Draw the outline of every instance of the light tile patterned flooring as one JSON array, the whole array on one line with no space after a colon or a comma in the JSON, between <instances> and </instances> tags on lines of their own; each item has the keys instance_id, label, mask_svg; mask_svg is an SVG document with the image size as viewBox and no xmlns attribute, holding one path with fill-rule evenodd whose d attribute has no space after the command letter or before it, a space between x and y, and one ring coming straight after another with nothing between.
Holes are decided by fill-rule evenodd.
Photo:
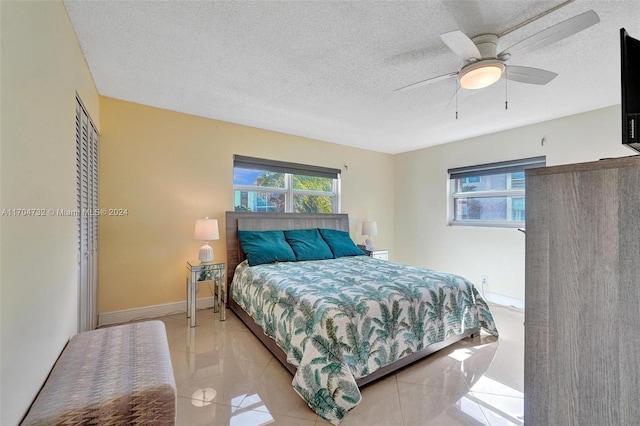
<instances>
[{"instance_id":1,"label":"light tile patterned flooring","mask_svg":"<svg viewBox=\"0 0 640 426\"><path fill-rule=\"evenodd\" d=\"M499 340L486 334L459 342L388 377L362 388L363 401L347 415L341 426L380 426L518 425L523 425L523 329L524 313L513 308L491 305L500 334ZM245 426L274 425L304 426L330 424L310 410L291 387L291 376L231 311L227 311L227 320L221 323L210 309L197 311L197 327L189 328L184 313L161 318L166 327L178 393L178 426L213 425Z\"/></svg>"}]
</instances>

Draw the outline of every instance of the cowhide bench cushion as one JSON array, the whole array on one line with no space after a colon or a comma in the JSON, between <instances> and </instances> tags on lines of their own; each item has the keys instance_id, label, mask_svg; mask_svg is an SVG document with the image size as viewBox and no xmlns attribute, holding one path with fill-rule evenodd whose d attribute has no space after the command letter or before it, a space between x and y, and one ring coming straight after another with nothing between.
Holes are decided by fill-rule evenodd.
<instances>
[{"instance_id":1,"label":"cowhide bench cushion","mask_svg":"<svg viewBox=\"0 0 640 426\"><path fill-rule=\"evenodd\" d=\"M176 388L164 324L160 321L149 321L105 328L77 334L70 340L57 361L44 385L22 423L28 425L174 425L176 418Z\"/></svg>"}]
</instances>

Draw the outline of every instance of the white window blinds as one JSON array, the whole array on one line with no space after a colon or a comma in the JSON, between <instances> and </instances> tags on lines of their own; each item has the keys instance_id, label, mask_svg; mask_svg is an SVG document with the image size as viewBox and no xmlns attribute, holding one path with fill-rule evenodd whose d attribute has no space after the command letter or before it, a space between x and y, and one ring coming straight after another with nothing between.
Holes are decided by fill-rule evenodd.
<instances>
[{"instance_id":1,"label":"white window blinds","mask_svg":"<svg viewBox=\"0 0 640 426\"><path fill-rule=\"evenodd\" d=\"M97 287L98 209L98 133L80 99L76 96L76 152L78 236L78 279L79 331L93 330L97 325Z\"/></svg>"}]
</instances>

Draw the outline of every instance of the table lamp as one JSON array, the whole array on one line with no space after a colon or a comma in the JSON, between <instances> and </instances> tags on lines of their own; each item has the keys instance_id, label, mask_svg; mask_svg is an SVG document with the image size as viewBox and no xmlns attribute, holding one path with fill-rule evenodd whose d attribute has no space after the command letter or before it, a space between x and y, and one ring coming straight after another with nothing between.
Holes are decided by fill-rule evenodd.
<instances>
[{"instance_id":1,"label":"table lamp","mask_svg":"<svg viewBox=\"0 0 640 426\"><path fill-rule=\"evenodd\" d=\"M199 259L201 263L211 263L214 258L213 248L209 246L208 241L219 239L218 220L216 219L210 219L207 217L204 219L198 219L195 226L194 237L195 240L205 241L205 243L199 250Z\"/></svg>"},{"instance_id":2,"label":"table lamp","mask_svg":"<svg viewBox=\"0 0 640 426\"><path fill-rule=\"evenodd\" d=\"M365 246L366 250L373 250L374 246L374 242L371 236L377 235L377 223L374 221L364 221L362 225L362 235L366 235L369 237L365 241Z\"/></svg>"}]
</instances>

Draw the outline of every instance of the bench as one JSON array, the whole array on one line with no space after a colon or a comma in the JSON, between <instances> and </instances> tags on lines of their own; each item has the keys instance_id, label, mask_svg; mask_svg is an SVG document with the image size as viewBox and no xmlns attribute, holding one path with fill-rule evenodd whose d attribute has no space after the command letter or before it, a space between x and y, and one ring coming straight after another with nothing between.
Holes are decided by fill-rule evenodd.
<instances>
[{"instance_id":1,"label":"bench","mask_svg":"<svg viewBox=\"0 0 640 426\"><path fill-rule=\"evenodd\" d=\"M176 420L176 388L164 324L160 321L148 321L111 327L80 333L71 338L53 368L50 374L23 421L21 425L117 425L174 425Z\"/></svg>"}]
</instances>

